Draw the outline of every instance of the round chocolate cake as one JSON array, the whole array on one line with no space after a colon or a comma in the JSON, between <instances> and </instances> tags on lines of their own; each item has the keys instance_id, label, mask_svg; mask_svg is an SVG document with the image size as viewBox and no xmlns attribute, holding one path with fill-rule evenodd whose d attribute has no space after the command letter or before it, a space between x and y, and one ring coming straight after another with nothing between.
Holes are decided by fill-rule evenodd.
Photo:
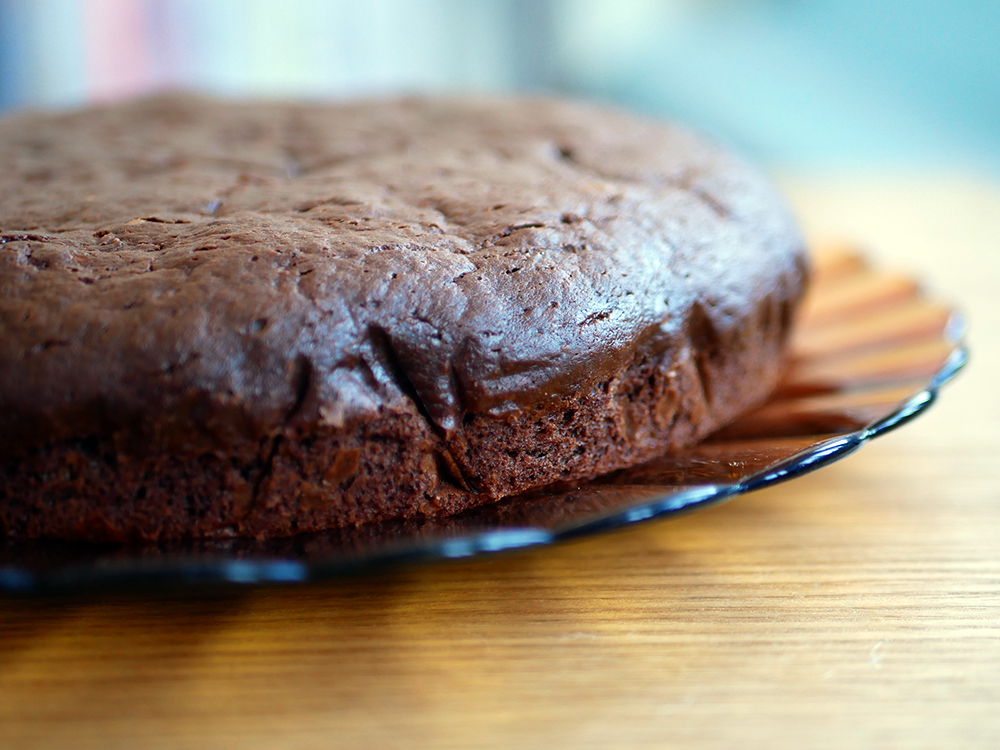
<instances>
[{"instance_id":1,"label":"round chocolate cake","mask_svg":"<svg viewBox=\"0 0 1000 750\"><path fill-rule=\"evenodd\" d=\"M226 102L172 94L65 113L23 113L0 121L0 535L108 540L285 535L397 517L449 513L551 483L593 477L695 442L765 398L779 377L787 334L805 277L802 242L787 208L766 181L740 161L686 131L599 108L547 100L403 100L342 105Z\"/></svg>"}]
</instances>

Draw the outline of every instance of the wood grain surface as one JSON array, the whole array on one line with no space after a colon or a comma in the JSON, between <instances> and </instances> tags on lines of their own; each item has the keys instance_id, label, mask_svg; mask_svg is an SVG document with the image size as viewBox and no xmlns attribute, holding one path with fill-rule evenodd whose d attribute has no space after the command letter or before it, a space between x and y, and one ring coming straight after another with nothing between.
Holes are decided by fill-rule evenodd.
<instances>
[{"instance_id":1,"label":"wood grain surface","mask_svg":"<svg viewBox=\"0 0 1000 750\"><path fill-rule=\"evenodd\" d=\"M831 468L698 514L561 546L479 561L417 567L377 576L302 587L50 598L0 598L0 748L360 748L483 747L1000 748L1000 303L1000 194L994 185L961 176L895 178L787 178L784 182L810 232L861 240L879 261L926 280L969 313L972 362L928 414Z\"/></svg>"}]
</instances>

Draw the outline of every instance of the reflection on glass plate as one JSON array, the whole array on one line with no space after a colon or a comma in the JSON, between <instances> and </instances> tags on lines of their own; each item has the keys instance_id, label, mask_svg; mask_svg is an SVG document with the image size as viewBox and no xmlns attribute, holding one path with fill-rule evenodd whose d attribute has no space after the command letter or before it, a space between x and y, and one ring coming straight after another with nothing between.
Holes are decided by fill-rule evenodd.
<instances>
[{"instance_id":1,"label":"reflection on glass plate","mask_svg":"<svg viewBox=\"0 0 1000 750\"><path fill-rule=\"evenodd\" d=\"M949 307L928 297L914 280L871 268L858 253L844 248L828 248L814 254L815 271L808 298L793 337L793 355L785 379L767 403L697 446L579 486L555 486L456 515L343 529L266 542L243 540L193 542L165 547L100 546L49 541L0 541L0 591L69 591L92 586L142 587L155 584L295 582L348 574L399 563L463 557L555 542L698 509L812 471L852 453L868 441L911 420L931 404L939 390L965 363L961 319Z\"/></svg>"}]
</instances>

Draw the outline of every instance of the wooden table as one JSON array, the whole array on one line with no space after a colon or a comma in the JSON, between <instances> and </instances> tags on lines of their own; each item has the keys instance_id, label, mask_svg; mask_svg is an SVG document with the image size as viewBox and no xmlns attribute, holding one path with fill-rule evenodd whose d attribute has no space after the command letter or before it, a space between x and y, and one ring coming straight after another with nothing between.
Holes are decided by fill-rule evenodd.
<instances>
[{"instance_id":1,"label":"wooden table","mask_svg":"<svg viewBox=\"0 0 1000 750\"><path fill-rule=\"evenodd\" d=\"M312 586L203 595L107 595L58 600L0 598L0 748L71 747L356 748L479 747L925 747L1000 748L1000 348L1000 191L966 177L897 179L785 179L809 229L861 239L883 263L916 272L965 307L971 320L972 364L927 415L832 468L702 513L553 548L473 562L425 566L375 577Z\"/></svg>"}]
</instances>

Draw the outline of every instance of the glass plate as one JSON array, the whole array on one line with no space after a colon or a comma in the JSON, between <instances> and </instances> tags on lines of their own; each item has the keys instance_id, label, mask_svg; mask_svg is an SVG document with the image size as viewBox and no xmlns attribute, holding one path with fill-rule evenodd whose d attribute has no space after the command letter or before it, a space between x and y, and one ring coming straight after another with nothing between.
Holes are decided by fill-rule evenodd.
<instances>
[{"instance_id":1,"label":"glass plate","mask_svg":"<svg viewBox=\"0 0 1000 750\"><path fill-rule=\"evenodd\" d=\"M810 472L849 455L870 440L908 422L932 404L939 390L966 362L961 318L948 306L929 297L913 279L872 268L859 253L849 248L829 247L815 253L812 285L793 336L790 366L784 380L768 402L695 447L577 486L554 486L451 516L398 521L262 542L240 539L153 546L92 545L51 541L0 541L0 591L69 591L93 587L138 587L203 583L288 583L352 574L390 565L473 556L551 543L696 510Z\"/></svg>"}]
</instances>

